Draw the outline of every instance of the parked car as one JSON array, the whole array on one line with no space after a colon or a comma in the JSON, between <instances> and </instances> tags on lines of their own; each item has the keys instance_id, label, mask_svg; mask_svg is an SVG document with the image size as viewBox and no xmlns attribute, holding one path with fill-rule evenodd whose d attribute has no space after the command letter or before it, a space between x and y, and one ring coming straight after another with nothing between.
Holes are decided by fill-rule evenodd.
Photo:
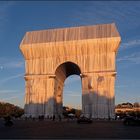
<instances>
[{"instance_id":1,"label":"parked car","mask_svg":"<svg viewBox=\"0 0 140 140\"><path fill-rule=\"evenodd\" d=\"M89 118L83 116L81 117L77 120L77 123L92 123L92 120Z\"/></svg>"},{"instance_id":2,"label":"parked car","mask_svg":"<svg viewBox=\"0 0 140 140\"><path fill-rule=\"evenodd\" d=\"M125 126L126 125L140 125L140 118L131 116L127 116L129 117L125 117L123 122Z\"/></svg>"}]
</instances>

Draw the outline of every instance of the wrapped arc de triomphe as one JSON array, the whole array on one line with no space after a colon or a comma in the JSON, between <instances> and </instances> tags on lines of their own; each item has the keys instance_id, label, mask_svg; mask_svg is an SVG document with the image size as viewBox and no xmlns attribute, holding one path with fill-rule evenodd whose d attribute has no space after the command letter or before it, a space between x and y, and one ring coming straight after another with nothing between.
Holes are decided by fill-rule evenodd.
<instances>
[{"instance_id":1,"label":"wrapped arc de triomphe","mask_svg":"<svg viewBox=\"0 0 140 140\"><path fill-rule=\"evenodd\" d=\"M114 118L115 100L114 102L115 88L116 67L115 65L116 57L120 42L121 38L118 32L114 23L110 24L103 24L91 26L84 26L67 28L53 29L37 31L26 32L26 33L20 45L21 51L25 59L25 113L26 116L38 117L39 115L43 115L46 117L50 117L54 115L62 115L63 95L63 90L64 82L68 76L75 74L81 76L82 90L82 113L87 116L94 118Z\"/></svg>"}]
</instances>

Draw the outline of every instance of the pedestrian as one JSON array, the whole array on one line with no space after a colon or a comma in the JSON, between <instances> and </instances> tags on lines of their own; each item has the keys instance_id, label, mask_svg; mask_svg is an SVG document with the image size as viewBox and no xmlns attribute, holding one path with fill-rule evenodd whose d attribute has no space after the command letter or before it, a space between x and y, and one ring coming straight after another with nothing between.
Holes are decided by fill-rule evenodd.
<instances>
[{"instance_id":1,"label":"pedestrian","mask_svg":"<svg viewBox=\"0 0 140 140\"><path fill-rule=\"evenodd\" d=\"M55 121L55 115L53 115L53 121Z\"/></svg>"}]
</instances>

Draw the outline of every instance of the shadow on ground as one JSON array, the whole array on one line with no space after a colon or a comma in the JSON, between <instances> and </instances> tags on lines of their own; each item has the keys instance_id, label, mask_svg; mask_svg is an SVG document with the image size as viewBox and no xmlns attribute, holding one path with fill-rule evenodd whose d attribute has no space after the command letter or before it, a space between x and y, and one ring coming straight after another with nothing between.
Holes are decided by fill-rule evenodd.
<instances>
[{"instance_id":1,"label":"shadow on ground","mask_svg":"<svg viewBox=\"0 0 140 140\"><path fill-rule=\"evenodd\" d=\"M54 138L111 138L128 139L133 138L140 139L140 127L132 126L124 126L122 122L120 121L93 121L93 123L91 124L78 124L74 121L67 122L61 121L63 122L42 121L38 121L26 120L28 121L22 120L16 120L14 121L14 125L11 127L5 127L3 124L2 119L0 122L0 138L2 139L11 138L15 139L14 138L18 139L21 138Z\"/></svg>"}]
</instances>

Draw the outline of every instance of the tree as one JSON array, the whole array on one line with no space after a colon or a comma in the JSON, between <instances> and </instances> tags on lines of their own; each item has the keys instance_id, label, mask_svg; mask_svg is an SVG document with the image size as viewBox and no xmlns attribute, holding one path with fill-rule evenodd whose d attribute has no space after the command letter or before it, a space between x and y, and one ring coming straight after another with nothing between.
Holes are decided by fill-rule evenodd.
<instances>
[{"instance_id":1,"label":"tree","mask_svg":"<svg viewBox=\"0 0 140 140\"><path fill-rule=\"evenodd\" d=\"M136 102L132 105L137 108L140 107L140 104L137 102Z\"/></svg>"},{"instance_id":2,"label":"tree","mask_svg":"<svg viewBox=\"0 0 140 140\"><path fill-rule=\"evenodd\" d=\"M4 117L8 116L19 117L23 115L24 114L24 110L21 108L12 104L8 103L6 103L0 102L0 117Z\"/></svg>"}]
</instances>

